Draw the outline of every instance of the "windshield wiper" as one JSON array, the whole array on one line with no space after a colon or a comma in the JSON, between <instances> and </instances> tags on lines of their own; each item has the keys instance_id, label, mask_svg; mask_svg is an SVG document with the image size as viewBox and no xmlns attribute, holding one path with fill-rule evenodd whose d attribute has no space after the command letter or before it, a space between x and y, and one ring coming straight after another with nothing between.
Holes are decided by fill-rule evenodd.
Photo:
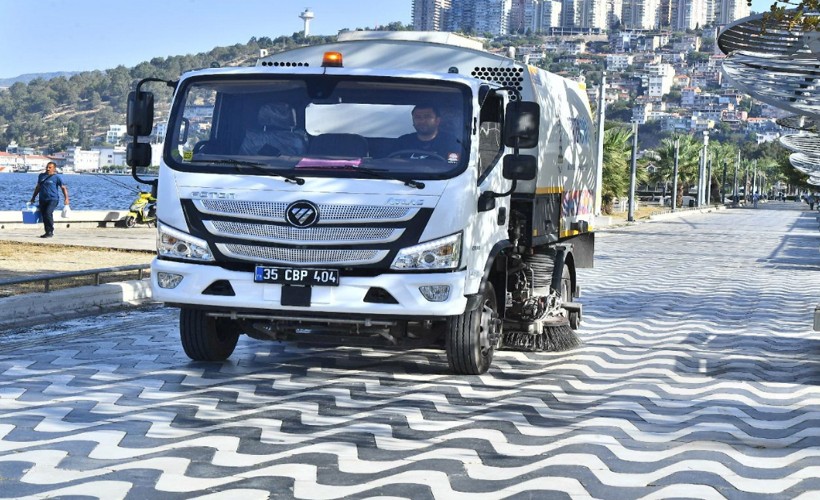
<instances>
[{"instance_id":1,"label":"windshield wiper","mask_svg":"<svg viewBox=\"0 0 820 500\"><path fill-rule=\"evenodd\" d=\"M425 183L411 179L401 179L382 170L371 169L366 167L357 166L353 166L352 171L365 173L378 178L403 182L406 186L419 189L425 189Z\"/></svg>"},{"instance_id":2,"label":"windshield wiper","mask_svg":"<svg viewBox=\"0 0 820 500\"><path fill-rule=\"evenodd\" d=\"M299 185L303 185L306 181L302 178L281 173L274 170L268 165L263 163L244 160L239 160L231 158L225 159L219 158L221 159L206 159L190 160L189 163L200 163L217 164L217 163L233 165L239 173L241 171L241 167L245 166L253 168L261 172L284 178L286 182L290 182Z\"/></svg>"}]
</instances>

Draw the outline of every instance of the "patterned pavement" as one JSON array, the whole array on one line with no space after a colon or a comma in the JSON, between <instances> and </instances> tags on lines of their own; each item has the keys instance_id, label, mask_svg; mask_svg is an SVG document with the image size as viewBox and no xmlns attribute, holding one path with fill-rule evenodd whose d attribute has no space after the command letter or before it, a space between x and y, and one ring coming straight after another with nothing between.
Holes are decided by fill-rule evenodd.
<instances>
[{"instance_id":1,"label":"patterned pavement","mask_svg":"<svg viewBox=\"0 0 820 500\"><path fill-rule=\"evenodd\" d=\"M580 271L584 305L583 346L565 353L500 352L490 373L474 377L449 375L443 351L318 347L262 342L244 338L228 363L212 365L189 362L178 343L175 310L157 307L78 320L0 335L0 498L84 497L113 498L466 498L818 498L820 485L820 344L812 327L812 311L820 296L820 234L814 214L799 210L806 205L769 203L760 208L699 214L599 232L595 269Z\"/></svg>"}]
</instances>

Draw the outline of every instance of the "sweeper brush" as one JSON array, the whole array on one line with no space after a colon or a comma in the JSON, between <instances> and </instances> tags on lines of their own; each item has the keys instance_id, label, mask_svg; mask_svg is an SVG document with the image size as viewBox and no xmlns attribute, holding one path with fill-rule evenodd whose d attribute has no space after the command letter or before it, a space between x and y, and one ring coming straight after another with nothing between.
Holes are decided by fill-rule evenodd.
<instances>
[{"instance_id":1,"label":"sweeper brush","mask_svg":"<svg viewBox=\"0 0 820 500\"><path fill-rule=\"evenodd\" d=\"M506 330L502 336L502 349L531 352L548 351L558 352L568 350L581 345L580 339L576 333L571 327L568 319L560 318L564 320L541 325L540 331L526 331Z\"/></svg>"}]
</instances>

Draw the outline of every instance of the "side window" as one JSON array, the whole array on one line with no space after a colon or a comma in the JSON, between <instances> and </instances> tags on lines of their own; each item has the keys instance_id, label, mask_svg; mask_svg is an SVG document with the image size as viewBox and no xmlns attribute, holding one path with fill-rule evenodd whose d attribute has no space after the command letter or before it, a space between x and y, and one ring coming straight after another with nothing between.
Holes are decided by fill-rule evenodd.
<instances>
[{"instance_id":1,"label":"side window","mask_svg":"<svg viewBox=\"0 0 820 500\"><path fill-rule=\"evenodd\" d=\"M502 150L502 139L501 126L503 122L503 102L497 94L489 94L481 109L478 142L479 140L479 176L481 176L491 167L497 162Z\"/></svg>"}]
</instances>

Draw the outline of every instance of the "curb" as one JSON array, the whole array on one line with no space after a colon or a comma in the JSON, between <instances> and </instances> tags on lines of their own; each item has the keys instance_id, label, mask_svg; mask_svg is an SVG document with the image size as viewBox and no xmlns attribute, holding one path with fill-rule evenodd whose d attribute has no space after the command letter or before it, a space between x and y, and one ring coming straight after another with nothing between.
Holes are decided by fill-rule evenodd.
<instances>
[{"instance_id":1,"label":"curb","mask_svg":"<svg viewBox=\"0 0 820 500\"><path fill-rule=\"evenodd\" d=\"M150 279L146 279L70 288L46 293L39 292L0 298L0 311L4 311L0 319L0 331L15 328L27 327L45 323L55 322L77 317L102 313L121 308L138 306L153 303L150 285Z\"/></svg>"},{"instance_id":2,"label":"curb","mask_svg":"<svg viewBox=\"0 0 820 500\"><path fill-rule=\"evenodd\" d=\"M596 226L596 231L605 231L609 229L617 229L625 227L680 217L682 216L702 214L726 210L730 207L718 206L711 206L702 208L691 208L679 209L674 212L662 212L651 215L645 218L632 221L620 220L613 222L611 216L601 216L598 218L609 218L610 220L608 224Z\"/></svg>"},{"instance_id":3,"label":"curb","mask_svg":"<svg viewBox=\"0 0 820 500\"><path fill-rule=\"evenodd\" d=\"M674 212L666 212L650 215L648 220L662 220L679 216L689 214L699 214L715 212L728 209L726 206L714 206L699 208L690 208L683 210L677 210Z\"/></svg>"}]
</instances>

